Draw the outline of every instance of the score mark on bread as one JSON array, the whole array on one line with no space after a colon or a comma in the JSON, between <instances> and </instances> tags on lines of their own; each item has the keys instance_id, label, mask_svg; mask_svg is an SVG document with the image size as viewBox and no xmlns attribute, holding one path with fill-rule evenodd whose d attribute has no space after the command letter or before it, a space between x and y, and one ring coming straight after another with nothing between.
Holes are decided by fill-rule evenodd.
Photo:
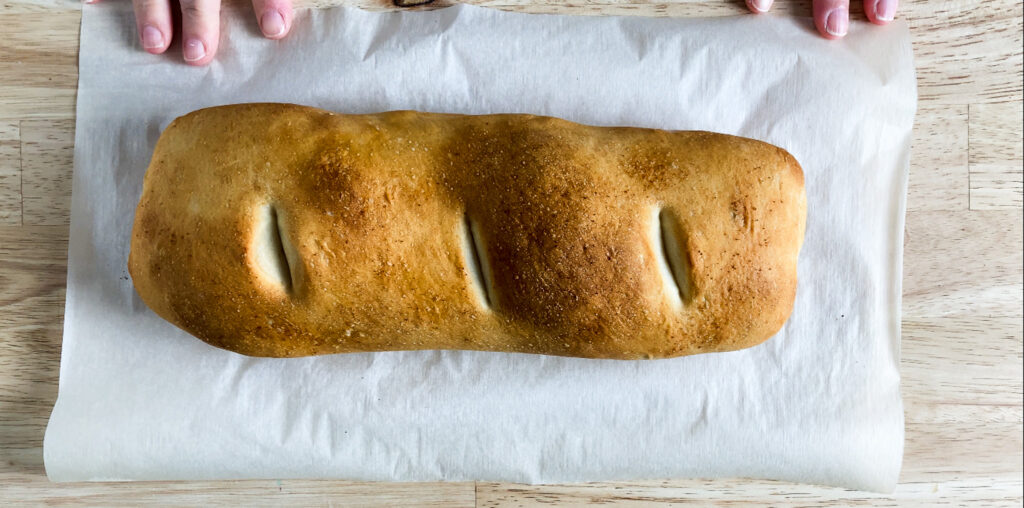
<instances>
[{"instance_id":1,"label":"score mark on bread","mask_svg":"<svg viewBox=\"0 0 1024 508\"><path fill-rule=\"evenodd\" d=\"M489 309L494 305L495 300L487 255L483 237L478 225L466 214L464 219L462 233L464 258L475 294L484 308Z\"/></svg>"},{"instance_id":2,"label":"score mark on bread","mask_svg":"<svg viewBox=\"0 0 1024 508\"><path fill-rule=\"evenodd\" d=\"M244 104L199 110L174 121L160 137L146 175L132 233L129 269L139 295L158 315L210 344L246 355L284 357L353 352L428 349L463 349L619 359L662 358L753 347L780 330L791 312L797 284L797 260L803 239L806 201L801 167L786 151L766 143L722 134L586 126L558 119L525 115L464 116L407 112L350 116L286 104Z\"/></svg>"},{"instance_id":3,"label":"score mark on bread","mask_svg":"<svg viewBox=\"0 0 1024 508\"><path fill-rule=\"evenodd\" d=\"M254 255L254 260L260 276L270 281L271 285L287 294L291 292L296 279L293 273L297 271L298 263L298 255L287 235L283 220L278 211L273 205L268 204L259 207L259 216L256 222L256 230L252 251Z\"/></svg>"},{"instance_id":4,"label":"score mark on bread","mask_svg":"<svg viewBox=\"0 0 1024 508\"><path fill-rule=\"evenodd\" d=\"M680 308L691 299L693 290L691 284L690 263L684 254L687 250L682 242L686 242L683 236L678 230L678 221L668 209L659 207L654 209L651 238L654 244L654 250L665 286L665 291L674 308Z\"/></svg>"}]
</instances>

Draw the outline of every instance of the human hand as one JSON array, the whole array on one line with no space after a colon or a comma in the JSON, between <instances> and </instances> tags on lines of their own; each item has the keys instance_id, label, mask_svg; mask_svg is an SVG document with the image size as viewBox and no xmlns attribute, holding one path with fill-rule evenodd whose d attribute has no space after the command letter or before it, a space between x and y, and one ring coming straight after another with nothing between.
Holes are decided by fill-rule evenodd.
<instances>
[{"instance_id":1,"label":"human hand","mask_svg":"<svg viewBox=\"0 0 1024 508\"><path fill-rule=\"evenodd\" d=\"M818 31L827 39L839 39L846 35L849 25L849 0L813 0L813 18ZM881 25L887 24L894 19L898 4L898 0L863 0L864 10L869 20L873 23ZM771 7L773 0L746 0L746 4L753 13L766 13Z\"/></svg>"},{"instance_id":2,"label":"human hand","mask_svg":"<svg viewBox=\"0 0 1024 508\"><path fill-rule=\"evenodd\" d=\"M208 64L214 57L218 49L220 20L220 0L180 0L181 16L181 36L184 61L189 64L200 66ZM164 53L169 46L174 32L172 24L171 0L132 0L136 19L138 34L143 47L148 52L154 54ZM262 34L269 39L281 39L288 33L293 19L292 0L251 0Z\"/></svg>"}]
</instances>

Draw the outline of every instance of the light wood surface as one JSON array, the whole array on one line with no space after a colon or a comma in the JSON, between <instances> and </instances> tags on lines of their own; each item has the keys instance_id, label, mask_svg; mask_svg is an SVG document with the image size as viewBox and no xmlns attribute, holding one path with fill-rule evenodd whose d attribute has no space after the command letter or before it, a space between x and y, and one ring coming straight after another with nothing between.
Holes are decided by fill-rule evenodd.
<instances>
[{"instance_id":1,"label":"light wood surface","mask_svg":"<svg viewBox=\"0 0 1024 508\"><path fill-rule=\"evenodd\" d=\"M907 218L903 316L902 369L907 441L901 483L893 495L876 495L831 488L752 480L682 480L540 486L493 483L386 484L328 481L272 481L50 484L43 473L41 446L44 428L56 396L65 285L80 4L73 0L4 0L0 5L0 505L76 504L117 505L347 505L499 506L612 504L644 507L652 503L806 506L907 504L924 506L978 504L1020 506L1024 495L1022 401L1024 313L1024 268L1022 226L1022 2L1011 0L958 0L920 1L901 6L900 15L912 25L921 103L915 129ZM528 12L670 16L728 15L744 13L742 2L602 0L568 3L555 0L485 0L472 3ZM778 0L775 15L808 15L810 2ZM390 8L386 0L358 0L344 3L371 8ZM854 19L864 19L858 2L854 2ZM328 5L338 0L315 0L304 5Z\"/></svg>"}]
</instances>

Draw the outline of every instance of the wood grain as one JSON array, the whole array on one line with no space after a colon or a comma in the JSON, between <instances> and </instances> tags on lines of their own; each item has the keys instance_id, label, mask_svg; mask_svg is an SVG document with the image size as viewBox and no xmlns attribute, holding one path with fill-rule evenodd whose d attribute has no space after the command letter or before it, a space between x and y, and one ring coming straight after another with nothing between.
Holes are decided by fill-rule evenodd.
<instances>
[{"instance_id":1,"label":"wood grain","mask_svg":"<svg viewBox=\"0 0 1024 508\"><path fill-rule=\"evenodd\" d=\"M23 12L8 12L6 7L0 12L0 46L0 119L22 119L53 117L69 118L74 116L74 102L77 84L77 54L81 4L74 10ZM11 2L16 5L21 2Z\"/></svg>"},{"instance_id":2,"label":"wood grain","mask_svg":"<svg viewBox=\"0 0 1024 508\"><path fill-rule=\"evenodd\" d=\"M642 507L656 505L811 507L860 506L919 506L923 507L984 505L989 506L1013 506L1021 491L1019 480L1008 478L994 480L958 479L939 484L925 481L903 483L894 495L879 495L826 487L807 488L786 483L744 479L722 480L657 481L625 483L600 483L576 485L534 486L493 483L479 483L477 490L477 507L570 506L585 506Z\"/></svg>"},{"instance_id":3,"label":"wood grain","mask_svg":"<svg viewBox=\"0 0 1024 508\"><path fill-rule=\"evenodd\" d=\"M1024 140L1022 129L1024 122L1024 109L1020 103L1001 104L978 104L970 106L969 119L970 208L975 210L1018 209L1022 206L1024 168L1021 163Z\"/></svg>"},{"instance_id":4,"label":"wood grain","mask_svg":"<svg viewBox=\"0 0 1024 508\"><path fill-rule=\"evenodd\" d=\"M342 506L347 507L402 506L459 508L475 506L475 485L471 483L379 483L318 480L260 480L205 482L155 482L50 484L41 476L24 481L0 474L0 496L7 495L9 499L33 500L32 505L39 504L62 506L165 506L182 507L299 506Z\"/></svg>"},{"instance_id":5,"label":"wood grain","mask_svg":"<svg viewBox=\"0 0 1024 508\"><path fill-rule=\"evenodd\" d=\"M698 504L804 506L865 505L952 506L1020 506L1024 493L1022 379L1024 375L1024 269L1022 227L1022 2L1014 0L948 0L904 3L899 16L909 21L913 35L921 104L914 133L905 241L902 368L907 437L902 481L893 495L883 496L832 488L742 479L648 481L542 486L482 482L406 484L312 481L179 482L87 484L50 484L44 476L41 451L43 431L56 395L64 295L80 3L75 0L10 0L0 4L0 230L0 506L67 505L361 505L478 506ZM741 1L535 0L475 0L470 3L520 12L660 16L719 16L745 13ZM808 15L810 1L777 0L772 15ZM352 0L343 3L377 9L393 9L390 0ZM311 0L301 5L334 5L338 0ZM248 9L246 0L231 0L231 9ZM854 3L854 19L864 19L859 1Z\"/></svg>"},{"instance_id":6,"label":"wood grain","mask_svg":"<svg viewBox=\"0 0 1024 508\"><path fill-rule=\"evenodd\" d=\"M1022 35L1021 3L1013 0L983 1L985 0L958 1L909 2L911 11L906 15L914 35L915 63L918 69L919 93L921 102L946 104L1017 103L1021 101L1021 81L1024 74L1020 52Z\"/></svg>"},{"instance_id":7,"label":"wood grain","mask_svg":"<svg viewBox=\"0 0 1024 508\"><path fill-rule=\"evenodd\" d=\"M46 226L22 227L0 226L0 344L0 458L0 474L20 473L26 479L42 475L42 433L56 397L66 276L68 230L66 226ZM5 486L0 485L0 500L4 497Z\"/></svg>"},{"instance_id":8,"label":"wood grain","mask_svg":"<svg viewBox=\"0 0 1024 508\"><path fill-rule=\"evenodd\" d=\"M71 189L71 171L73 164L74 120L26 120L21 123L21 141L22 203L23 223L27 225L60 225L69 223L69 216Z\"/></svg>"},{"instance_id":9,"label":"wood grain","mask_svg":"<svg viewBox=\"0 0 1024 508\"><path fill-rule=\"evenodd\" d=\"M1018 405L1022 395L1022 365L1024 361L1020 339L1024 325L1019 317L986 317L982 319L958 316L923 319L905 319L903 325L903 359L901 367L904 394L910 401L931 404L949 404L975 408L981 405L1003 408Z\"/></svg>"},{"instance_id":10,"label":"wood grain","mask_svg":"<svg viewBox=\"0 0 1024 508\"><path fill-rule=\"evenodd\" d=\"M967 154L968 150L968 107L964 105L954 106L931 105L919 107L915 121L911 148L912 153L908 186L908 210L966 210L969 206L968 182L969 176Z\"/></svg>"},{"instance_id":11,"label":"wood grain","mask_svg":"<svg viewBox=\"0 0 1024 508\"><path fill-rule=\"evenodd\" d=\"M903 295L903 320L958 316L982 320L991 317L1020 317L1022 312L1022 256L1021 211L971 211L953 212L908 210L906 223Z\"/></svg>"},{"instance_id":12,"label":"wood grain","mask_svg":"<svg viewBox=\"0 0 1024 508\"><path fill-rule=\"evenodd\" d=\"M21 193L21 167L20 134L19 121L0 121L0 226L7 225L20 225L22 216Z\"/></svg>"}]
</instances>

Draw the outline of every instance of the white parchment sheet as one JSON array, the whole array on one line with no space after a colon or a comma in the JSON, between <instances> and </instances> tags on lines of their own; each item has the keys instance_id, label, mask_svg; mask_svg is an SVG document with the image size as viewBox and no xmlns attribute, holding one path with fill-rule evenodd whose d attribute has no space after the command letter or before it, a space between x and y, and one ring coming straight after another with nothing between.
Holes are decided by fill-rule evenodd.
<instances>
[{"instance_id":1,"label":"white parchment sheet","mask_svg":"<svg viewBox=\"0 0 1024 508\"><path fill-rule=\"evenodd\" d=\"M298 13L292 35L279 43L260 38L250 14L227 16L218 60L205 69L181 65L179 53L158 58L140 51L128 2L85 5L82 27L68 282L59 394L45 437L45 469L52 480L295 478L319 477L370 480L484 480L552 482L693 477L758 477L887 491L895 486L903 452L903 421L898 369L903 217L911 130L917 95L908 30L901 22L884 29L855 23L845 41L831 43L813 34L806 20L757 16L701 20L528 15L464 6L426 12L374 13L347 8ZM199 107L250 101L294 102L352 114L397 109L466 113L520 112L550 115L590 124L712 130L765 140L789 150L805 168L809 215L795 310L782 332L761 346L739 352L654 361L601 361L513 354L440 351L355 354L289 360L248 358L210 347L155 316L137 297L126 269L131 226L145 170L159 133L172 119Z\"/></svg>"}]
</instances>

